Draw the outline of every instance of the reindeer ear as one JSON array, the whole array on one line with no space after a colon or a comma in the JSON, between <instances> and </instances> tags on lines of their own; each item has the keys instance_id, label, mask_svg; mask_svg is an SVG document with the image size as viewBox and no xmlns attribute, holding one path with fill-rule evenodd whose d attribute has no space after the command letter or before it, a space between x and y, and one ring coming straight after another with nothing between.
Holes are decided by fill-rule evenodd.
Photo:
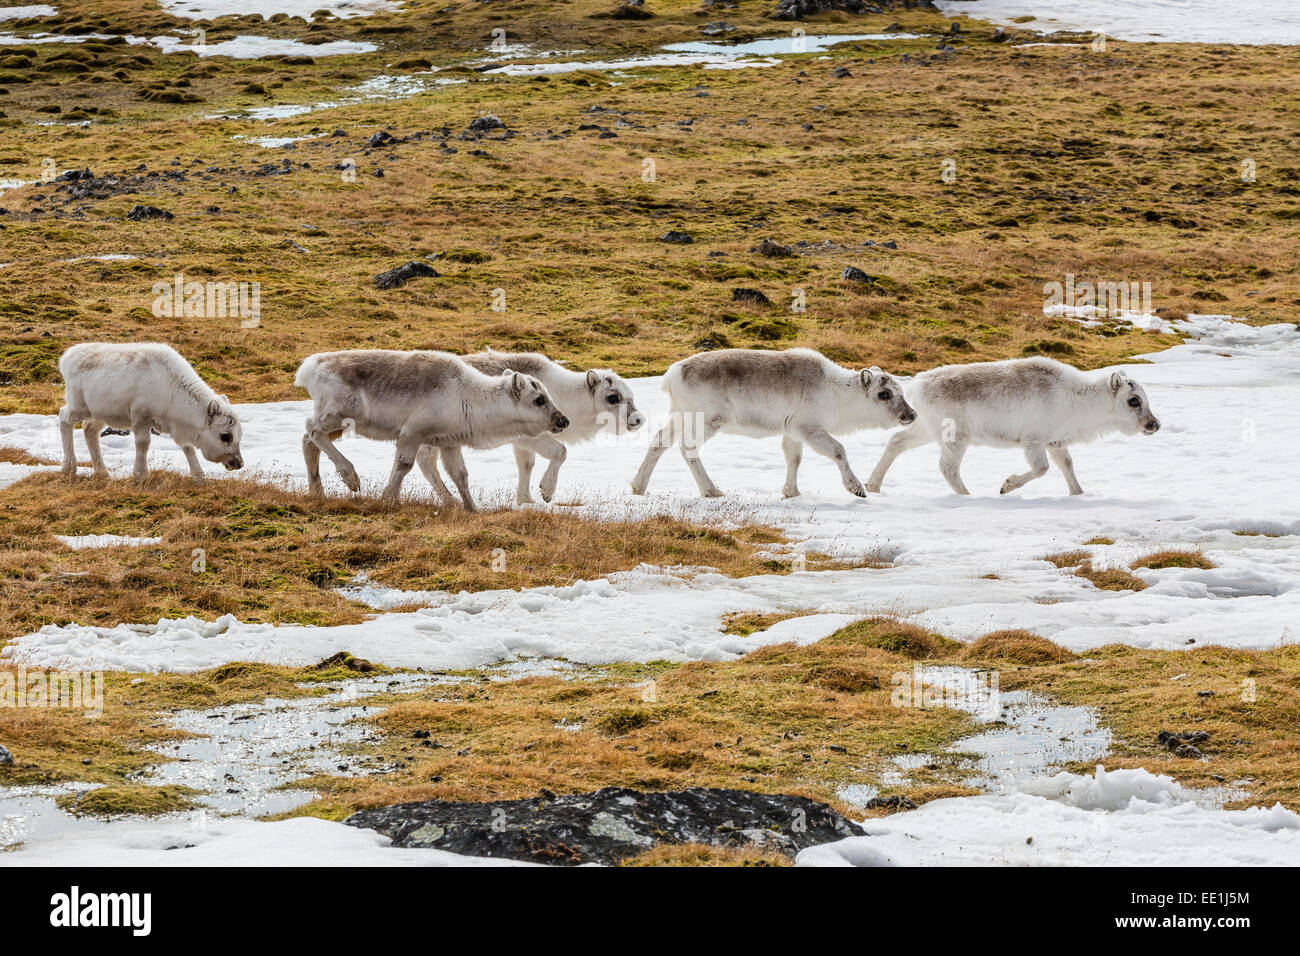
<instances>
[{"instance_id":1,"label":"reindeer ear","mask_svg":"<svg viewBox=\"0 0 1300 956\"><path fill-rule=\"evenodd\" d=\"M516 372L511 372L511 377L510 384L513 397L517 402L520 398L523 391L525 382L523 376Z\"/></svg>"},{"instance_id":2,"label":"reindeer ear","mask_svg":"<svg viewBox=\"0 0 1300 956\"><path fill-rule=\"evenodd\" d=\"M207 415L209 420L215 419L221 410L221 405L218 399L213 398L208 404L207 409Z\"/></svg>"},{"instance_id":3,"label":"reindeer ear","mask_svg":"<svg viewBox=\"0 0 1300 956\"><path fill-rule=\"evenodd\" d=\"M879 373L879 369L873 367L872 369L863 369L860 373L860 380L863 387L868 389L871 388L871 384L873 373Z\"/></svg>"},{"instance_id":4,"label":"reindeer ear","mask_svg":"<svg viewBox=\"0 0 1300 956\"><path fill-rule=\"evenodd\" d=\"M586 384L589 389L594 391L600 383L601 378L597 370L591 369L586 372Z\"/></svg>"},{"instance_id":5,"label":"reindeer ear","mask_svg":"<svg viewBox=\"0 0 1300 956\"><path fill-rule=\"evenodd\" d=\"M1121 372L1116 371L1110 377L1110 386L1114 394L1118 394L1120 390L1128 381L1126 376Z\"/></svg>"}]
</instances>

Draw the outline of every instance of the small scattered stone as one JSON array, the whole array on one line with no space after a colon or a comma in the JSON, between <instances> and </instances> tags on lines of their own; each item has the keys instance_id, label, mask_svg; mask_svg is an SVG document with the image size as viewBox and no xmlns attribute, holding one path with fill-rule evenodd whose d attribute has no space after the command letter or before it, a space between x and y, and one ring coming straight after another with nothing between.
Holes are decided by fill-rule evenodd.
<instances>
[{"instance_id":1,"label":"small scattered stone","mask_svg":"<svg viewBox=\"0 0 1300 956\"><path fill-rule=\"evenodd\" d=\"M690 244L694 242L693 236L681 230L670 230L660 237L661 242L672 244Z\"/></svg>"},{"instance_id":2,"label":"small scattered stone","mask_svg":"<svg viewBox=\"0 0 1300 956\"><path fill-rule=\"evenodd\" d=\"M1191 759L1199 759L1204 757L1204 753L1195 745L1208 740L1210 736L1208 732L1201 731L1189 732L1179 732L1161 731L1157 736L1157 741L1173 752L1175 756Z\"/></svg>"},{"instance_id":3,"label":"small scattered stone","mask_svg":"<svg viewBox=\"0 0 1300 956\"><path fill-rule=\"evenodd\" d=\"M375 276L373 282L376 287L387 290L404 286L407 282L420 277L438 277L438 273L431 267L424 263L417 260L409 262L403 265Z\"/></svg>"},{"instance_id":4,"label":"small scattered stone","mask_svg":"<svg viewBox=\"0 0 1300 956\"><path fill-rule=\"evenodd\" d=\"M868 800L864 806L868 809L881 809L899 811L913 810L917 808L917 804L909 798L899 795L893 795L885 797L874 797Z\"/></svg>"},{"instance_id":5,"label":"small scattered stone","mask_svg":"<svg viewBox=\"0 0 1300 956\"><path fill-rule=\"evenodd\" d=\"M643 0L629 0L616 8L606 17L617 20L647 20L653 18L654 14L645 8Z\"/></svg>"},{"instance_id":6,"label":"small scattered stone","mask_svg":"<svg viewBox=\"0 0 1300 956\"><path fill-rule=\"evenodd\" d=\"M752 251L756 252L767 257L789 257L795 255L791 247L781 244L769 238L764 238Z\"/></svg>"},{"instance_id":7,"label":"small scattered stone","mask_svg":"<svg viewBox=\"0 0 1300 956\"><path fill-rule=\"evenodd\" d=\"M174 219L173 214L154 206L138 204L129 211L126 218L131 221L170 220Z\"/></svg>"},{"instance_id":8,"label":"small scattered stone","mask_svg":"<svg viewBox=\"0 0 1300 956\"><path fill-rule=\"evenodd\" d=\"M95 178L92 172L89 168L84 168L79 170L68 170L54 178L53 182L65 182L88 181Z\"/></svg>"},{"instance_id":9,"label":"small scattered stone","mask_svg":"<svg viewBox=\"0 0 1300 956\"><path fill-rule=\"evenodd\" d=\"M505 123L494 114L485 114L476 118L469 123L467 128L469 132L473 133L480 134L497 130L504 130L508 128Z\"/></svg>"},{"instance_id":10,"label":"small scattered stone","mask_svg":"<svg viewBox=\"0 0 1300 956\"><path fill-rule=\"evenodd\" d=\"M732 302L742 302L757 305L772 305L771 301L765 294L758 290L749 288L735 288L732 292Z\"/></svg>"},{"instance_id":11,"label":"small scattered stone","mask_svg":"<svg viewBox=\"0 0 1300 956\"><path fill-rule=\"evenodd\" d=\"M862 270L852 266L848 266L842 271L841 278L845 280L862 283L870 283L874 282L874 278Z\"/></svg>"},{"instance_id":12,"label":"small scattered stone","mask_svg":"<svg viewBox=\"0 0 1300 956\"><path fill-rule=\"evenodd\" d=\"M836 67L832 72L832 76L836 78L847 78L852 76L852 75L848 68L841 65Z\"/></svg>"},{"instance_id":13,"label":"small scattered stone","mask_svg":"<svg viewBox=\"0 0 1300 956\"><path fill-rule=\"evenodd\" d=\"M380 130L372 135L366 142L367 146L374 148L386 146L396 142L396 139L386 131Z\"/></svg>"}]
</instances>

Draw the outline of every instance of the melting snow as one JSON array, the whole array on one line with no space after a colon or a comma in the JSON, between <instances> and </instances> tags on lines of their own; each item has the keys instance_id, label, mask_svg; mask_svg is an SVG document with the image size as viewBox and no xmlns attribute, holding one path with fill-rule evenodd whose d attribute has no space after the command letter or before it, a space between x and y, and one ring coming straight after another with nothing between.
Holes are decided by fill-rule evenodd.
<instances>
[{"instance_id":1,"label":"melting snow","mask_svg":"<svg viewBox=\"0 0 1300 956\"><path fill-rule=\"evenodd\" d=\"M1278 804L1269 809L1217 810L1202 793L1185 789L1169 778L1140 769L1106 770L1099 765L1093 775L1062 773L1023 784L1020 789L1006 793L936 800L910 811L864 822L865 835L807 849L798 855L796 864L812 866L1028 865L1135 866L1183 866L1213 864L1217 866L1295 865L1300 859L1300 816Z\"/></svg>"}]
</instances>

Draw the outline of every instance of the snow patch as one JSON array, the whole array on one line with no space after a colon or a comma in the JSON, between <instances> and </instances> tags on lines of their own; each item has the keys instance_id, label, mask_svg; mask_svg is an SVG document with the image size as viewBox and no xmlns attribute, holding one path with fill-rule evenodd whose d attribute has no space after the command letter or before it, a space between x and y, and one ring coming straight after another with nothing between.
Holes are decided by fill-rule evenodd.
<instances>
[{"instance_id":1,"label":"snow patch","mask_svg":"<svg viewBox=\"0 0 1300 956\"><path fill-rule=\"evenodd\" d=\"M1165 866L1204 865L1208 860L1219 866L1283 866L1300 864L1300 816L1278 804L1268 809L1224 810L1208 805L1203 795L1142 769L1107 771L1100 765L1092 776L1063 773L1031 783L1009 793L935 800L911 811L864 822L865 835L803 850L795 861L802 866L998 865Z\"/></svg>"},{"instance_id":2,"label":"snow patch","mask_svg":"<svg viewBox=\"0 0 1300 956\"><path fill-rule=\"evenodd\" d=\"M95 534L75 536L59 535L55 534L55 538L69 548L75 550L108 548L115 547L135 547L161 544L162 537L137 537L107 534Z\"/></svg>"}]
</instances>

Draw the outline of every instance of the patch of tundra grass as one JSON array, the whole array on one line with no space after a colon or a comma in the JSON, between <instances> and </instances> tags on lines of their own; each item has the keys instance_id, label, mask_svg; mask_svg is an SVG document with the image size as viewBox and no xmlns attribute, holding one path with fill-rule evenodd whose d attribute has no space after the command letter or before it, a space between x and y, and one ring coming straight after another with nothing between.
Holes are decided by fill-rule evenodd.
<instances>
[{"instance_id":1,"label":"patch of tundra grass","mask_svg":"<svg viewBox=\"0 0 1300 956\"><path fill-rule=\"evenodd\" d=\"M766 630L779 622L811 614L811 611L792 611L788 612L759 613L755 612L733 612L724 615L722 619L722 632L746 637L754 633Z\"/></svg>"},{"instance_id":2,"label":"patch of tundra grass","mask_svg":"<svg viewBox=\"0 0 1300 956\"><path fill-rule=\"evenodd\" d=\"M322 777L303 782L323 796L295 812L340 819L363 807L421 799L503 799L613 785L658 789L711 785L808 795L860 819L865 811L845 804L836 793L844 784L889 781L880 791L919 802L970 793L959 740L980 726L962 712L941 708L895 707L891 701L894 674L909 674L921 648L932 648L920 661L997 671L1001 690L1029 689L1055 703L1093 706L1117 740L1106 766L1143 766L1195 787L1236 786L1249 794L1235 805L1300 805L1300 751L1289 730L1300 716L1300 647L1253 653L1221 650L1153 651L1108 646L1081 658L1028 631L1002 631L964 645L889 618L857 622L808 648L787 644L761 648L734 662L670 665L656 675L651 695L644 684L535 678L515 682L431 687L411 696L385 698L388 708L368 720L382 736L357 750L388 764L392 773L361 779ZM1155 740L1162 730L1209 729L1208 761L1179 759ZM900 782L890 773L894 757L924 755ZM1253 701L1241 700L1242 680L1252 679Z\"/></svg>"},{"instance_id":3,"label":"patch of tundra grass","mask_svg":"<svg viewBox=\"0 0 1300 956\"><path fill-rule=\"evenodd\" d=\"M1144 568L1154 570L1172 568L1187 568L1205 570L1212 569L1216 566L1199 551L1174 549L1155 552L1136 559L1129 565L1133 569Z\"/></svg>"},{"instance_id":4,"label":"patch of tundra grass","mask_svg":"<svg viewBox=\"0 0 1300 956\"><path fill-rule=\"evenodd\" d=\"M733 662L661 663L566 670L564 675L498 681L471 672L466 680L425 685L410 693L382 693L352 702L374 710L365 720L377 738L345 749L389 772L371 776L317 776L293 784L322 794L317 800L291 813L341 819L364 807L421 799L482 800L535 796L544 789L574 792L612 785L657 789L710 786L807 795L856 818L882 813L847 805L837 794L847 784L879 784L882 795L902 795L917 803L971 793L960 739L987 726L952 708L893 706L894 675L911 675L917 648L936 649L919 662L994 670L1002 691L1029 690L1055 703L1093 707L1115 740L1106 767L1144 767L1195 787L1228 787L1246 793L1234 806L1300 805L1300 747L1291 731L1300 719L1300 646L1255 653L1214 648L1157 651L1108 646L1078 657L1027 631L996 632L964 645L889 618L856 622L814 645L765 646ZM140 812L131 776L163 759L145 747L184 735L161 724L166 712L326 693L319 685L364 673L364 662L331 659L323 669L236 663L195 675L107 675L104 716L94 720L72 710L0 710L0 737L15 754L15 766L0 769L0 785L81 781L108 785L107 812ZM1204 761L1177 757L1156 739L1162 731L1207 730ZM904 758L909 767L900 778L895 758Z\"/></svg>"},{"instance_id":5,"label":"patch of tundra grass","mask_svg":"<svg viewBox=\"0 0 1300 956\"><path fill-rule=\"evenodd\" d=\"M89 717L85 710L65 707L0 707L0 740L14 755L14 764L0 767L0 786L39 785L82 781L120 789L146 767L169 760L146 748L189 735L164 725L161 716L179 710L204 710L276 697L288 699L327 693L320 685L359 676L356 659L338 656L320 665L303 668L288 668L252 663L232 663L194 675L162 674L135 675L109 671L103 674L103 714ZM16 685L20 670L13 662L0 660L0 671ZM26 669L28 676L38 673L38 669Z\"/></svg>"},{"instance_id":6,"label":"patch of tundra grass","mask_svg":"<svg viewBox=\"0 0 1300 956\"><path fill-rule=\"evenodd\" d=\"M575 363L649 374L700 348L813 346L842 362L912 373L938 364L1046 353L1091 368L1160 348L1169 338L1112 324L1091 328L1042 315L1045 282L1151 281L1153 304L1167 313L1228 312L1253 323L1294 319L1300 223L1271 213L1293 205L1296 49L1116 43L1104 54L1065 48L1019 49L989 42L991 27L971 22L955 53L934 54L934 39L862 42L752 70L657 69L624 76L502 77L461 68L502 12L487 4L446 15L430 9L344 21L276 21L276 33L325 39L369 36L381 51L313 62L222 61L99 43L8 48L34 82L9 86L0 108L22 131L0 148L5 175L38 180L43 157L123 184L73 201L65 184L24 186L0 197L5 267L0 276L0 411L53 411L61 403L55 358L70 343L90 339L165 338L236 401L300 398L291 373L308 352L348 346L538 349ZM650 21L591 19L605 0L583 0L562 10L533 1L510 7L510 39L608 54L697 36L696 8L670 2ZM411 55L446 67L440 77L466 80L403 100L358 102L275 122L205 118L272 103L335 102L368 77L411 70L388 66ZM237 317L153 316L154 282L187 279L260 283L261 325L243 329ZM895 19L906 28L947 29L939 14L898 10L879 15L817 17L807 29L874 31ZM441 275L382 292L372 276L414 258L427 258ZM98 103L90 127L36 126L43 104ZM498 114L514 134L506 140L458 138L480 113ZM733 16L740 35L785 32L758 7ZM144 31L171 18L133 6L113 19ZM287 149L267 149L239 136L322 134ZM764 237L801 245L799 255L771 259L752 251ZM168 222L127 222L134 203L158 205L176 216ZM732 303L737 286L762 290L772 306ZM61 262L84 255L126 252L139 260ZM692 234L690 246L658 241L671 228ZM94 15L79 9L59 19L91 28ZM243 23L233 17L208 32L214 42ZM873 282L843 281L845 267L859 267ZM402 142L366 145L381 127ZM1256 163L1255 181L1242 182L1242 157ZM1255 122L1241 126L1239 103L1251 102ZM494 289L505 291L505 311L493 311ZM439 36L439 51L408 48Z\"/></svg>"},{"instance_id":7,"label":"patch of tundra grass","mask_svg":"<svg viewBox=\"0 0 1300 956\"><path fill-rule=\"evenodd\" d=\"M77 816L115 817L127 815L156 816L188 810L194 806L192 798L198 792L186 787L166 785L152 786L141 784L129 784L99 788L72 794L61 795L57 801L62 809Z\"/></svg>"},{"instance_id":8,"label":"patch of tundra grass","mask_svg":"<svg viewBox=\"0 0 1300 956\"><path fill-rule=\"evenodd\" d=\"M126 480L68 479L48 473L33 475L0 491L0 643L52 624L152 623L163 617L237 615L241 620L322 625L357 623L372 610L339 594L337 588L363 573L375 584L410 590L475 590L567 584L646 564L713 568L732 576L789 572L789 564L772 565L761 556L763 547L786 542L778 530L753 523L726 530L661 516L631 521L597 521L559 511L507 510L474 514L411 500L395 510L373 499L332 498L316 502L301 493L254 481L226 480L197 484L185 477L159 473L142 486ZM72 551L57 543L55 535L112 534L163 539L156 545ZM495 556L506 556L504 571Z\"/></svg>"}]
</instances>

